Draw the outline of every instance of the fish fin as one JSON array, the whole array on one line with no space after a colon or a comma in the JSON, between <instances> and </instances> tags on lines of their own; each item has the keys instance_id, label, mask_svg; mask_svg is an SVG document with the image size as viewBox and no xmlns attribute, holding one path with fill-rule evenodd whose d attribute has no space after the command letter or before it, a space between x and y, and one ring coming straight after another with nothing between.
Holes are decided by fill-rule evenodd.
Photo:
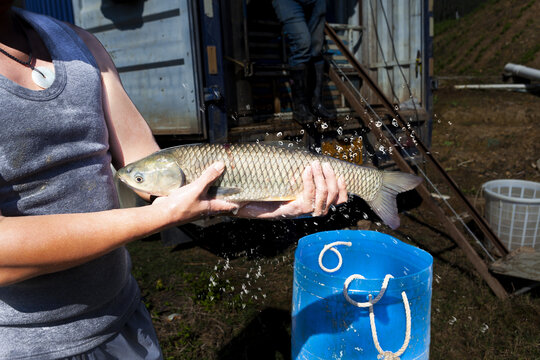
<instances>
[{"instance_id":1,"label":"fish fin","mask_svg":"<svg viewBox=\"0 0 540 360\"><path fill-rule=\"evenodd\" d=\"M215 197L223 197L237 194L241 192L242 192L242 188L234 187L223 187L211 186L208 191L208 195Z\"/></svg>"},{"instance_id":2,"label":"fish fin","mask_svg":"<svg viewBox=\"0 0 540 360\"><path fill-rule=\"evenodd\" d=\"M292 201L296 199L298 197L296 196L280 196L282 197L276 196L274 196L272 197L265 198L260 200L263 201Z\"/></svg>"},{"instance_id":3,"label":"fish fin","mask_svg":"<svg viewBox=\"0 0 540 360\"><path fill-rule=\"evenodd\" d=\"M398 214L396 199L397 194L413 189L422 182L422 178L412 174L397 172L383 172L382 187L375 198L372 200L367 202L375 213L380 217L383 222L393 229L399 228L400 220Z\"/></svg>"}]
</instances>

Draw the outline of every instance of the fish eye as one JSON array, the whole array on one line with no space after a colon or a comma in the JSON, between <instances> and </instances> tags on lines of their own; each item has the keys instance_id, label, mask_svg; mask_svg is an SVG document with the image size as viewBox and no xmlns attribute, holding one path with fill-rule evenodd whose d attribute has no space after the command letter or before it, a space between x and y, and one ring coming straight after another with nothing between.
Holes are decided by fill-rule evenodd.
<instances>
[{"instance_id":1,"label":"fish eye","mask_svg":"<svg viewBox=\"0 0 540 360\"><path fill-rule=\"evenodd\" d=\"M144 177L142 175L138 174L134 177L134 178L137 183L142 183L144 181Z\"/></svg>"}]
</instances>

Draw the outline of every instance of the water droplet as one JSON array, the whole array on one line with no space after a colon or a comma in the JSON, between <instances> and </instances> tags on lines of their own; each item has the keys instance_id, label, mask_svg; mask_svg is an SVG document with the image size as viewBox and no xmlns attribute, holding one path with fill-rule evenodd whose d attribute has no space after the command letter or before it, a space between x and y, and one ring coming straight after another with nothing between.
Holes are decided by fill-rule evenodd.
<instances>
[{"instance_id":1,"label":"water droplet","mask_svg":"<svg viewBox=\"0 0 540 360\"><path fill-rule=\"evenodd\" d=\"M485 323L483 323L480 330L483 334L484 333L489 329L489 326Z\"/></svg>"},{"instance_id":2,"label":"water droplet","mask_svg":"<svg viewBox=\"0 0 540 360\"><path fill-rule=\"evenodd\" d=\"M343 129L344 128L340 127L337 129L337 134L341 136L343 133Z\"/></svg>"},{"instance_id":3,"label":"water droplet","mask_svg":"<svg viewBox=\"0 0 540 360\"><path fill-rule=\"evenodd\" d=\"M382 125L382 121L378 121L375 123L376 127L380 128Z\"/></svg>"},{"instance_id":4,"label":"water droplet","mask_svg":"<svg viewBox=\"0 0 540 360\"><path fill-rule=\"evenodd\" d=\"M328 128L328 124L326 123L322 123L321 126L322 129L327 129Z\"/></svg>"},{"instance_id":5,"label":"water droplet","mask_svg":"<svg viewBox=\"0 0 540 360\"><path fill-rule=\"evenodd\" d=\"M281 132L279 132L276 134L278 138L279 137L280 137L284 134Z\"/></svg>"},{"instance_id":6,"label":"water droplet","mask_svg":"<svg viewBox=\"0 0 540 360\"><path fill-rule=\"evenodd\" d=\"M301 128L300 133L302 136L305 132L305 130L303 129L302 130Z\"/></svg>"},{"instance_id":7,"label":"water droplet","mask_svg":"<svg viewBox=\"0 0 540 360\"><path fill-rule=\"evenodd\" d=\"M396 127L400 126L399 125L397 121L398 120L394 118L392 121L392 125Z\"/></svg>"}]
</instances>

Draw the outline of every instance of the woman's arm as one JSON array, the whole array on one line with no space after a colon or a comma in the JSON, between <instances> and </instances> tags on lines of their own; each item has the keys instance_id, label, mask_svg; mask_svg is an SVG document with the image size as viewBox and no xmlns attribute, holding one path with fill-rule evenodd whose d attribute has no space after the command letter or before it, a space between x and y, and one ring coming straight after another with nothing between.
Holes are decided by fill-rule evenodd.
<instances>
[{"instance_id":1,"label":"woman's arm","mask_svg":"<svg viewBox=\"0 0 540 360\"><path fill-rule=\"evenodd\" d=\"M73 27L92 52L100 68L102 74L104 91L104 108L111 135L111 150L113 157L113 164L118 168L158 150L158 147L147 124L126 94L112 60L102 45L94 36L79 28ZM326 214L331 205L346 202L347 198L346 186L342 179L338 182L331 167L327 163L322 166L317 162L303 174L304 186L304 192L301 197L290 203L268 202L261 202L247 204L239 210L237 216L251 218L262 218L295 217L307 213L312 213L317 216Z\"/></svg>"},{"instance_id":2,"label":"woman's arm","mask_svg":"<svg viewBox=\"0 0 540 360\"><path fill-rule=\"evenodd\" d=\"M168 196L157 199L153 204L137 208L119 209L92 213L13 217L0 216L0 287L44 274L64 270L90 261L132 241L160 231L168 227L188 222L203 216L227 212L238 211L239 216L264 218L281 217L291 217L311 212L316 215L326 214L330 205L346 200L346 192L343 182L338 183L330 166L315 163L303 173L305 191L302 197L290 203L250 203L238 210L238 205L207 197L208 187L223 173L223 163L217 163L207 169L200 178L190 184L178 189ZM110 146L114 165L118 168L149 154L159 149L148 126L125 92L111 59L98 41L85 31L75 28L95 56L102 74L104 111L110 135Z\"/></svg>"},{"instance_id":3,"label":"woman's arm","mask_svg":"<svg viewBox=\"0 0 540 360\"><path fill-rule=\"evenodd\" d=\"M155 141L150 128L123 88L119 75L111 58L100 42L91 34L73 25L71 26L87 46L93 55L101 72L103 93L103 109L109 132L109 142L113 165L117 169L159 150L159 147Z\"/></svg>"},{"instance_id":4,"label":"woman's arm","mask_svg":"<svg viewBox=\"0 0 540 360\"><path fill-rule=\"evenodd\" d=\"M12 217L0 217L0 287L43 274L64 270L79 265L103 255L129 242L149 235L171 226L185 223L205 215L235 211L239 206L221 200L209 199L205 196L209 186L220 176L224 169L222 163L217 163L208 168L196 181L175 191L171 196L156 201L151 205L135 208L111 210L91 213Z\"/></svg>"},{"instance_id":5,"label":"woman's arm","mask_svg":"<svg viewBox=\"0 0 540 360\"><path fill-rule=\"evenodd\" d=\"M103 255L129 242L159 231L170 226L184 223L204 215L232 211L238 206L219 200L210 200L206 198L206 189L223 172L222 165L209 168L197 181L181 189L168 199L160 200L150 206L91 213L14 217L4 217L0 215L0 286L6 285L43 274L62 270L79 265ZM94 36L74 26L75 30L91 50L99 66L102 77L104 113L110 136L110 148L114 166L118 168L149 154L159 149L148 126L125 92L113 63L106 51Z\"/></svg>"}]
</instances>

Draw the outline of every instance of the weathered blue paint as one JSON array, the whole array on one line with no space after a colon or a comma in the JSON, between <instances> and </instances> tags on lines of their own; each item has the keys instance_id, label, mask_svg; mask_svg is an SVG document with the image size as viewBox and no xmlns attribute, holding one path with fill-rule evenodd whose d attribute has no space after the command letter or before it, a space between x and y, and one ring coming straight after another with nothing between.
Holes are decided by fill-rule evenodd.
<instances>
[{"instance_id":1,"label":"weathered blue paint","mask_svg":"<svg viewBox=\"0 0 540 360\"><path fill-rule=\"evenodd\" d=\"M72 0L25 0L25 8L30 11L51 16L57 19L68 22L73 24L74 22Z\"/></svg>"},{"instance_id":2,"label":"weathered blue paint","mask_svg":"<svg viewBox=\"0 0 540 360\"><path fill-rule=\"evenodd\" d=\"M208 137L210 142L223 142L227 141L227 113L224 100L226 93L223 60L223 49L221 9L221 3L217 0L207 0L205 1L199 1L200 10L201 34L203 61L202 69L204 74L205 109L208 123ZM216 68L210 71L210 64Z\"/></svg>"},{"instance_id":3,"label":"weathered blue paint","mask_svg":"<svg viewBox=\"0 0 540 360\"><path fill-rule=\"evenodd\" d=\"M79 0L73 2L75 19L75 24L95 35L109 53L117 68L126 91L156 135L179 135L198 140L206 137L206 129L204 119L203 85L200 68L201 62L197 28L197 5L195 1L189 0L168 1L156 0L125 2L117 2L109 0Z\"/></svg>"}]
</instances>

